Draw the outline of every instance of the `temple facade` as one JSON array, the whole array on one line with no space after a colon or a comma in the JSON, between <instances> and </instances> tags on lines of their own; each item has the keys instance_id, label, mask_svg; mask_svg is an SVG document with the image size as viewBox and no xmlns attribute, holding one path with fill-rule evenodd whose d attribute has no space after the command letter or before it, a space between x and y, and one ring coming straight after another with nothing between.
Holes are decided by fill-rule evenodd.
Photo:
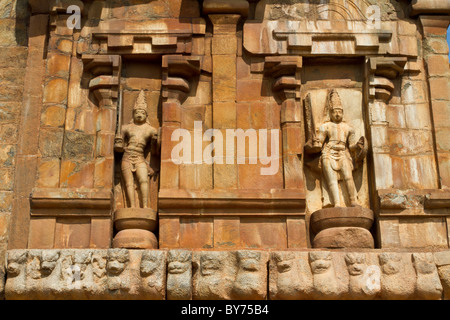
<instances>
[{"instance_id":1,"label":"temple facade","mask_svg":"<svg viewBox=\"0 0 450 320\"><path fill-rule=\"evenodd\" d=\"M446 37L450 19L450 2L446 0L9 0L0 2L0 230L0 299L296 300L305 299L450 299L450 87L449 48Z\"/></svg>"}]
</instances>

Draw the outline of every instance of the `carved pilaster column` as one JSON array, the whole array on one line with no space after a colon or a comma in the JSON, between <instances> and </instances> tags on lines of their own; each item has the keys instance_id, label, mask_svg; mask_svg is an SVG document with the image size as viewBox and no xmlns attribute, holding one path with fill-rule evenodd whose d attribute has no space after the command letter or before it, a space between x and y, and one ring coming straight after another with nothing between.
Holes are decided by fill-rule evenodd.
<instances>
[{"instance_id":1,"label":"carved pilaster column","mask_svg":"<svg viewBox=\"0 0 450 320\"><path fill-rule=\"evenodd\" d=\"M162 58L163 78L162 86L163 88L162 122L161 135L161 172L160 189L178 189L179 185L179 166L172 161L171 153L174 146L177 142L173 142L171 138L174 131L181 128L181 106L191 89L191 81L197 77L200 73L200 58L195 57L172 55L167 55Z\"/></svg>"},{"instance_id":2,"label":"carved pilaster column","mask_svg":"<svg viewBox=\"0 0 450 320\"><path fill-rule=\"evenodd\" d=\"M394 89L394 85L393 80L403 73L407 59L402 57L396 58L392 58L377 57L367 59L367 68L368 102L367 100L371 140L370 145L372 146L374 161L374 169L376 188L379 189L387 188L391 185L393 180L391 159L389 153L388 133L387 110L387 104L391 96Z\"/></svg>"},{"instance_id":3,"label":"carved pilaster column","mask_svg":"<svg viewBox=\"0 0 450 320\"><path fill-rule=\"evenodd\" d=\"M450 23L450 16L434 15L427 16L421 15L419 18L423 28L423 33L424 61L426 68L429 87L431 109L431 113L433 120L437 167L439 176L439 188L444 189L450 189L450 149L448 146L448 141L450 133L450 125L448 117L447 118L450 102L450 90L448 84L450 80L450 72L448 54L448 46L446 36L448 27ZM438 3L447 9L442 8L441 13L445 12L450 13L450 2L443 1ZM420 9L419 5L425 1L420 1L412 7ZM432 11L424 11L426 12L435 13Z\"/></svg>"},{"instance_id":4,"label":"carved pilaster column","mask_svg":"<svg viewBox=\"0 0 450 320\"><path fill-rule=\"evenodd\" d=\"M213 26L211 53L212 57L212 106L213 128L219 130L236 129L236 106L237 64L238 46L237 29L238 23L242 17L247 17L249 5L247 1L243 0L234 0L230 1L216 0L206 0L203 4L203 11L209 18ZM238 167L235 161L230 161L232 157L237 158L236 153L225 156L223 160L213 163L214 185L214 189L238 189Z\"/></svg>"},{"instance_id":5,"label":"carved pilaster column","mask_svg":"<svg viewBox=\"0 0 450 320\"><path fill-rule=\"evenodd\" d=\"M301 156L304 143L303 131L301 127L301 107L298 101L301 83L300 80L300 71L302 67L302 58L297 56L285 56L281 57L267 57L265 61L265 73L274 79L272 90L282 100L281 111L281 122L280 126L282 131L282 155L283 163L284 185L284 189L304 189L302 169L302 161Z\"/></svg>"}]
</instances>

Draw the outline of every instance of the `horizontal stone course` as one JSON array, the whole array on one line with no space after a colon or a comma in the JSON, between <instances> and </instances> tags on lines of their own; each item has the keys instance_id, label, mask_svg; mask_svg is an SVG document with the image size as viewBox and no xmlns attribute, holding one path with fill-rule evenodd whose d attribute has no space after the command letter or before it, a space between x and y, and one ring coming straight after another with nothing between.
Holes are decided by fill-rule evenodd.
<instances>
[{"instance_id":1,"label":"horizontal stone course","mask_svg":"<svg viewBox=\"0 0 450 320\"><path fill-rule=\"evenodd\" d=\"M357 300L388 299L449 299L450 289L449 284L450 250L428 251L362 250L356 251L296 250L222 250L218 251L177 249L173 250L82 249L34 249L30 250L9 250L7 254L5 296L7 300L22 299L87 299L138 299L161 300L167 299L208 300L323 299L353 299Z\"/></svg>"}]
</instances>

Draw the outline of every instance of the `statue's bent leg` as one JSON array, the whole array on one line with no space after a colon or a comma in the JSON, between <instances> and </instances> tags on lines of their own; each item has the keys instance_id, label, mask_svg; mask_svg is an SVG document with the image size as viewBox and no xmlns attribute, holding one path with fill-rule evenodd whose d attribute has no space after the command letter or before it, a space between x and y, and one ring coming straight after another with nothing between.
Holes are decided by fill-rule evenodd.
<instances>
[{"instance_id":1,"label":"statue's bent leg","mask_svg":"<svg viewBox=\"0 0 450 320\"><path fill-rule=\"evenodd\" d=\"M338 173L333 169L331 165L330 160L326 159L324 159L322 164L323 166L323 171L325 178L325 180L329 188L331 204L334 206L338 205L339 199L339 194L338 177Z\"/></svg>"},{"instance_id":2,"label":"statue's bent leg","mask_svg":"<svg viewBox=\"0 0 450 320\"><path fill-rule=\"evenodd\" d=\"M148 184L149 186L148 177L148 172L147 165L144 163L140 163L142 164L137 165L136 172L137 179L139 184L139 187L141 194L143 204L143 208L147 208L149 207L148 198L148 189L149 191Z\"/></svg>"},{"instance_id":3,"label":"statue's bent leg","mask_svg":"<svg viewBox=\"0 0 450 320\"><path fill-rule=\"evenodd\" d=\"M342 170L342 174L344 179L350 201L352 206L354 206L358 205L357 200L357 192L353 178L352 171L352 167L350 163L345 161L343 164Z\"/></svg>"},{"instance_id":4,"label":"statue's bent leg","mask_svg":"<svg viewBox=\"0 0 450 320\"><path fill-rule=\"evenodd\" d=\"M127 197L129 201L130 207L135 207L134 186L134 180L133 173L131 169L131 164L126 164L128 165L122 165L122 175L125 182L126 192Z\"/></svg>"}]
</instances>

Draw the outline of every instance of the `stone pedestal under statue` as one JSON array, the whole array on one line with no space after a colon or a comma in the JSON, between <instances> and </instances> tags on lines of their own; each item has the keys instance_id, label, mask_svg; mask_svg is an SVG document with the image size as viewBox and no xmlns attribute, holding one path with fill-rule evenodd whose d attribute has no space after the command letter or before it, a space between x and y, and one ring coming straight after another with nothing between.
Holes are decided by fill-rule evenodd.
<instances>
[{"instance_id":1,"label":"stone pedestal under statue","mask_svg":"<svg viewBox=\"0 0 450 320\"><path fill-rule=\"evenodd\" d=\"M310 225L312 230L315 234L312 244L313 248L374 248L374 240L372 235L369 231L374 221L374 215L372 210L358 206L353 207L341 207L327 208L316 211L311 215Z\"/></svg>"},{"instance_id":2,"label":"stone pedestal under statue","mask_svg":"<svg viewBox=\"0 0 450 320\"><path fill-rule=\"evenodd\" d=\"M158 249L158 241L156 236L154 233L157 227L157 212L148 208L123 208L118 210L115 212L114 223L115 229L118 231L113 240L113 248L142 249Z\"/></svg>"}]
</instances>

